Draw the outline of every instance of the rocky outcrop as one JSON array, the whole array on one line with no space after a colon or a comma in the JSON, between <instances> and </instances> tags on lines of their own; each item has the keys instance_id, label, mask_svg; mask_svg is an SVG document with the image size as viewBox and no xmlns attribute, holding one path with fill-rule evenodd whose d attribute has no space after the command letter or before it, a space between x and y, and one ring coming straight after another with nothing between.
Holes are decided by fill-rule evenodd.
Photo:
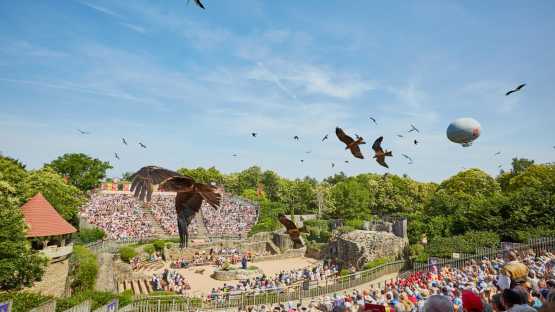
<instances>
[{"instance_id":1,"label":"rocky outcrop","mask_svg":"<svg viewBox=\"0 0 555 312\"><path fill-rule=\"evenodd\" d=\"M403 254L404 247L408 244L408 240L399 237L391 233L385 232L368 231L362 230L356 230L351 232L339 235L332 240L328 247L327 253L329 257L340 259L345 263L349 265L353 265L359 268L369 261L380 258L387 257L396 258Z\"/></svg>"},{"instance_id":2,"label":"rocky outcrop","mask_svg":"<svg viewBox=\"0 0 555 312\"><path fill-rule=\"evenodd\" d=\"M213 273L212 278L222 281L239 280L244 280L248 279L253 278L262 273L260 270L256 269L250 270L252 269L243 270L245 269L233 269L229 270L218 270Z\"/></svg>"}]
</instances>

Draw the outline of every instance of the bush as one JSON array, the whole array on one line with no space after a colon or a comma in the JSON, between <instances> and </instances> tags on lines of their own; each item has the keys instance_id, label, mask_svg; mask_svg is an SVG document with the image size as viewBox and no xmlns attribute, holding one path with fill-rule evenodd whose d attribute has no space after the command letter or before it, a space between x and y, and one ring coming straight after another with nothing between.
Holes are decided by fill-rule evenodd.
<instances>
[{"instance_id":1,"label":"bush","mask_svg":"<svg viewBox=\"0 0 555 312\"><path fill-rule=\"evenodd\" d=\"M154 245L155 250L159 252L163 251L166 245L166 242L161 240L156 240L152 242L153 247Z\"/></svg>"},{"instance_id":2,"label":"bush","mask_svg":"<svg viewBox=\"0 0 555 312\"><path fill-rule=\"evenodd\" d=\"M5 292L0 294L0 302L11 300L13 301L12 308L12 312L24 312L28 311L45 303L48 301L53 299L53 297L33 293L25 292Z\"/></svg>"},{"instance_id":3,"label":"bush","mask_svg":"<svg viewBox=\"0 0 555 312\"><path fill-rule=\"evenodd\" d=\"M137 255L137 253L135 249L133 247L129 246L124 246L119 248L119 253L121 260L125 262L130 263L130 260Z\"/></svg>"},{"instance_id":4,"label":"bush","mask_svg":"<svg viewBox=\"0 0 555 312\"><path fill-rule=\"evenodd\" d=\"M75 264L74 270L70 273L72 276L72 280L71 287L76 293L93 289L95 284L96 278L98 271L98 265L96 255L86 247L78 245L77 244L74 248L72 256Z\"/></svg>"},{"instance_id":5,"label":"bush","mask_svg":"<svg viewBox=\"0 0 555 312\"><path fill-rule=\"evenodd\" d=\"M88 291L77 293L68 298L61 299L57 300L56 311L65 311L87 300L91 300L92 307L91 311L93 311L104 305L108 303L116 297L119 301L119 308L129 304L133 299L133 295L131 290L126 290L120 294L116 294L109 292Z\"/></svg>"},{"instance_id":6,"label":"bush","mask_svg":"<svg viewBox=\"0 0 555 312\"><path fill-rule=\"evenodd\" d=\"M150 255L154 254L156 250L154 245L152 244L148 244L143 246L143 251L149 255Z\"/></svg>"},{"instance_id":7,"label":"bush","mask_svg":"<svg viewBox=\"0 0 555 312\"><path fill-rule=\"evenodd\" d=\"M345 226L342 226L338 228L337 229L338 232L342 234L351 232L355 230L355 228L351 226L347 225L343 225Z\"/></svg>"},{"instance_id":8,"label":"bush","mask_svg":"<svg viewBox=\"0 0 555 312\"><path fill-rule=\"evenodd\" d=\"M441 237L434 237L428 244L426 252L431 256L450 258L454 252L457 253L466 253L470 254L475 253L477 248L483 247L490 248L494 248L500 246L500 240L499 235L493 232L468 232L462 235L454 236L445 238Z\"/></svg>"},{"instance_id":9,"label":"bush","mask_svg":"<svg viewBox=\"0 0 555 312\"><path fill-rule=\"evenodd\" d=\"M252 271L260 269L256 266L252 265L251 265L247 267L247 270L252 270Z\"/></svg>"},{"instance_id":10,"label":"bush","mask_svg":"<svg viewBox=\"0 0 555 312\"><path fill-rule=\"evenodd\" d=\"M102 229L96 228L92 228L94 229L81 229L77 235L77 238L80 243L86 244L100 240L104 238L105 237L105 233Z\"/></svg>"},{"instance_id":11,"label":"bush","mask_svg":"<svg viewBox=\"0 0 555 312\"><path fill-rule=\"evenodd\" d=\"M352 227L355 229L359 229L359 230L363 229L364 220L358 219L356 219L346 220L345 225L348 226Z\"/></svg>"},{"instance_id":12,"label":"bush","mask_svg":"<svg viewBox=\"0 0 555 312\"><path fill-rule=\"evenodd\" d=\"M352 273L347 269L341 269L339 273L340 273L340 276L346 276Z\"/></svg>"},{"instance_id":13,"label":"bush","mask_svg":"<svg viewBox=\"0 0 555 312\"><path fill-rule=\"evenodd\" d=\"M382 258L378 258L368 262L363 266L363 270L368 270L374 268L392 261L392 259L388 257L384 257Z\"/></svg>"},{"instance_id":14,"label":"bush","mask_svg":"<svg viewBox=\"0 0 555 312\"><path fill-rule=\"evenodd\" d=\"M524 243L528 243L529 238L530 239L535 239L545 237L551 237L555 236L555 229L546 227L535 227L537 228L532 228L525 230L516 230L514 234L514 238L519 242Z\"/></svg>"}]
</instances>

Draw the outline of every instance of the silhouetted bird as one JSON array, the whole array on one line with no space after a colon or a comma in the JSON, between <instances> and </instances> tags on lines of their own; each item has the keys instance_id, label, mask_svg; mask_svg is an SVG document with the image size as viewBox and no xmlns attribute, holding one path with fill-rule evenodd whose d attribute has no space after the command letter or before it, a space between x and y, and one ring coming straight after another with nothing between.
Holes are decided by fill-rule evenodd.
<instances>
[{"instance_id":1,"label":"silhouetted bird","mask_svg":"<svg viewBox=\"0 0 555 312\"><path fill-rule=\"evenodd\" d=\"M231 155L234 157L235 157L239 156L236 154Z\"/></svg>"},{"instance_id":2,"label":"silhouetted bird","mask_svg":"<svg viewBox=\"0 0 555 312\"><path fill-rule=\"evenodd\" d=\"M285 226L286 230L286 232L289 236L290 238L293 242L293 248L296 249L300 248L304 246L300 238L300 233L303 232L307 233L306 229L303 225L303 228L299 229L295 224L295 223L285 216L285 215L281 213L278 215L278 219L281 224Z\"/></svg>"},{"instance_id":3,"label":"silhouetted bird","mask_svg":"<svg viewBox=\"0 0 555 312\"><path fill-rule=\"evenodd\" d=\"M408 161L409 159L409 164L412 164L413 163L413 159L409 156L405 154L402 154L402 156L406 158Z\"/></svg>"},{"instance_id":4,"label":"silhouetted bird","mask_svg":"<svg viewBox=\"0 0 555 312\"><path fill-rule=\"evenodd\" d=\"M396 135L400 138L403 138L404 136L400 134Z\"/></svg>"},{"instance_id":5,"label":"silhouetted bird","mask_svg":"<svg viewBox=\"0 0 555 312\"><path fill-rule=\"evenodd\" d=\"M415 145L418 145L419 142L415 139L414 142Z\"/></svg>"},{"instance_id":6,"label":"silhouetted bird","mask_svg":"<svg viewBox=\"0 0 555 312\"><path fill-rule=\"evenodd\" d=\"M366 144L363 138L362 137L358 137L356 141L346 134L344 132L341 128L337 127L336 128L336 134L339 140L347 145L345 149L349 149L353 155L354 157L362 159L364 158L360 150L359 145L362 144Z\"/></svg>"},{"instance_id":7,"label":"silhouetted bird","mask_svg":"<svg viewBox=\"0 0 555 312\"><path fill-rule=\"evenodd\" d=\"M299 138L296 134L293 138L293 139L298 141L299 139Z\"/></svg>"},{"instance_id":8,"label":"silhouetted bird","mask_svg":"<svg viewBox=\"0 0 555 312\"><path fill-rule=\"evenodd\" d=\"M299 161L302 163L305 161L302 159Z\"/></svg>"},{"instance_id":9,"label":"silhouetted bird","mask_svg":"<svg viewBox=\"0 0 555 312\"><path fill-rule=\"evenodd\" d=\"M128 144L125 138L120 138L122 139L122 143L125 145L129 145Z\"/></svg>"},{"instance_id":10,"label":"silhouetted bird","mask_svg":"<svg viewBox=\"0 0 555 312\"><path fill-rule=\"evenodd\" d=\"M185 176L170 170L155 166L145 166L129 177L132 182L130 191L134 192L134 196L142 200L150 201L154 190L152 185L159 185L159 188L169 192L176 192L175 205L177 216L177 222L180 239L180 244L181 248L188 246L188 228L192 220L198 211L200 211L203 200L216 209L219 208L222 196L217 191L216 187L211 185L200 183L196 183L192 177Z\"/></svg>"},{"instance_id":11,"label":"silhouetted bird","mask_svg":"<svg viewBox=\"0 0 555 312\"><path fill-rule=\"evenodd\" d=\"M335 165L332 161L331 166L332 169L333 167L334 169Z\"/></svg>"},{"instance_id":12,"label":"silhouetted bird","mask_svg":"<svg viewBox=\"0 0 555 312\"><path fill-rule=\"evenodd\" d=\"M139 146L145 149L147 148L147 146L140 142L139 143L138 142Z\"/></svg>"},{"instance_id":13,"label":"silhouetted bird","mask_svg":"<svg viewBox=\"0 0 555 312\"><path fill-rule=\"evenodd\" d=\"M198 6L203 9L205 9L205 8L201 1L199 0L193 0L197 6ZM191 0L188 0L188 4L189 2Z\"/></svg>"},{"instance_id":14,"label":"silhouetted bird","mask_svg":"<svg viewBox=\"0 0 555 312\"><path fill-rule=\"evenodd\" d=\"M80 134L85 135L89 135L90 133L90 132L79 129L77 129Z\"/></svg>"},{"instance_id":15,"label":"silhouetted bird","mask_svg":"<svg viewBox=\"0 0 555 312\"><path fill-rule=\"evenodd\" d=\"M385 157L388 156L392 156L392 152L390 151L384 151L381 146L381 144L383 140L383 136L382 136L375 140L375 141L372 146L373 151L374 149L375 155L373 156L379 164L387 168L388 168L388 166L385 161Z\"/></svg>"},{"instance_id":16,"label":"silhouetted bird","mask_svg":"<svg viewBox=\"0 0 555 312\"><path fill-rule=\"evenodd\" d=\"M419 132L419 131L412 123L411 125L411 129L407 132L411 132L416 131L418 134Z\"/></svg>"},{"instance_id":17,"label":"silhouetted bird","mask_svg":"<svg viewBox=\"0 0 555 312\"><path fill-rule=\"evenodd\" d=\"M120 160L120 158L118 154L116 153L114 153L114 155L116 159Z\"/></svg>"},{"instance_id":18,"label":"silhouetted bird","mask_svg":"<svg viewBox=\"0 0 555 312\"><path fill-rule=\"evenodd\" d=\"M327 134L323 137L322 142L326 140L327 138L328 140L328 134Z\"/></svg>"},{"instance_id":19,"label":"silhouetted bird","mask_svg":"<svg viewBox=\"0 0 555 312\"><path fill-rule=\"evenodd\" d=\"M526 87L526 84L522 84L518 86L514 89L509 91L505 94L507 96L515 92L520 91L525 85Z\"/></svg>"},{"instance_id":20,"label":"silhouetted bird","mask_svg":"<svg viewBox=\"0 0 555 312\"><path fill-rule=\"evenodd\" d=\"M257 133L253 132L251 134L252 137L256 137L257 135Z\"/></svg>"},{"instance_id":21,"label":"silhouetted bird","mask_svg":"<svg viewBox=\"0 0 555 312\"><path fill-rule=\"evenodd\" d=\"M494 156L500 155L502 153L499 151L495 153Z\"/></svg>"},{"instance_id":22,"label":"silhouetted bird","mask_svg":"<svg viewBox=\"0 0 555 312\"><path fill-rule=\"evenodd\" d=\"M343 161L346 163L349 163L349 161L347 160Z\"/></svg>"},{"instance_id":23,"label":"silhouetted bird","mask_svg":"<svg viewBox=\"0 0 555 312\"><path fill-rule=\"evenodd\" d=\"M309 154L313 151L310 150L305 152L307 154Z\"/></svg>"},{"instance_id":24,"label":"silhouetted bird","mask_svg":"<svg viewBox=\"0 0 555 312\"><path fill-rule=\"evenodd\" d=\"M370 117L368 118L374 122L374 124L378 125L377 124L376 119L372 117Z\"/></svg>"}]
</instances>

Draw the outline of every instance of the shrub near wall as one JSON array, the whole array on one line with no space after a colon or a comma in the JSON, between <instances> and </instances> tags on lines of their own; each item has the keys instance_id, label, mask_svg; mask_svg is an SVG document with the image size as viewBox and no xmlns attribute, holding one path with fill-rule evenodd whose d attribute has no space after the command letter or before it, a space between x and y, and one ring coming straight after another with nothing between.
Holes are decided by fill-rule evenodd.
<instances>
[{"instance_id":1,"label":"shrub near wall","mask_svg":"<svg viewBox=\"0 0 555 312\"><path fill-rule=\"evenodd\" d=\"M119 249L119 254L122 261L129 263L131 259L137 255L137 253L133 247L129 246L124 246Z\"/></svg>"},{"instance_id":2,"label":"shrub near wall","mask_svg":"<svg viewBox=\"0 0 555 312\"><path fill-rule=\"evenodd\" d=\"M94 229L81 229L77 235L78 240L82 243L85 244L92 243L90 242L95 242L104 238L105 237L105 233L102 229L96 228L92 228Z\"/></svg>"},{"instance_id":3,"label":"shrub near wall","mask_svg":"<svg viewBox=\"0 0 555 312\"><path fill-rule=\"evenodd\" d=\"M75 264L73 271L71 272L72 278L71 288L75 294L76 293L93 289L95 284L96 278L98 271L98 265L96 255L91 251L87 248L83 246L78 245L74 247L72 256Z\"/></svg>"}]
</instances>

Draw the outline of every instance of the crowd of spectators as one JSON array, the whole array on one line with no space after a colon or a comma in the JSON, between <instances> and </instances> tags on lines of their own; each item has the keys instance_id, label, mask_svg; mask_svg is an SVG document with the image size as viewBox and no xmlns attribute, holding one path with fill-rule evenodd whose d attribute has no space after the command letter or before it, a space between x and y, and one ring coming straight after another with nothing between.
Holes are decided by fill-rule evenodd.
<instances>
[{"instance_id":1,"label":"crowd of spectators","mask_svg":"<svg viewBox=\"0 0 555 312\"><path fill-rule=\"evenodd\" d=\"M93 194L90 200L81 210L81 216L86 218L88 222L101 228L106 232L109 239L117 239L144 238L154 235L150 219L145 217L145 210L150 210L154 218L161 226L164 232L169 235L178 235L177 218L175 207L175 193L167 193L161 192L153 194L151 202L146 206L141 202L135 199L131 193L117 192L99 192ZM206 234L210 236L245 236L256 221L258 211L255 205L241 198L224 193L221 207L217 210L210 206L204 201L201 207L202 211L194 217L189 227L189 235L196 236Z\"/></svg>"},{"instance_id":2,"label":"crowd of spectators","mask_svg":"<svg viewBox=\"0 0 555 312\"><path fill-rule=\"evenodd\" d=\"M214 209L204 202L202 207L204 220L211 236L245 236L256 222L258 213L257 206L250 202L239 197L232 196L224 193L220 209L216 210Z\"/></svg>"},{"instance_id":3,"label":"crowd of spectators","mask_svg":"<svg viewBox=\"0 0 555 312\"><path fill-rule=\"evenodd\" d=\"M190 285L186 280L180 273L166 269L160 274L154 274L151 280L151 284L154 291L165 291L174 292L178 294L185 294L186 291L190 289Z\"/></svg>"},{"instance_id":4,"label":"crowd of spectators","mask_svg":"<svg viewBox=\"0 0 555 312\"><path fill-rule=\"evenodd\" d=\"M249 262L254 260L255 257L260 256L265 256L271 254L267 251L260 253L256 253L249 250L247 251L243 251L237 248L213 248L209 250L203 250L195 252L192 259L185 257L177 259L171 262L171 266L175 268L185 268L190 266L213 265L220 267L225 263L229 263L233 265L239 263L244 256Z\"/></svg>"},{"instance_id":5,"label":"crowd of spectators","mask_svg":"<svg viewBox=\"0 0 555 312\"><path fill-rule=\"evenodd\" d=\"M226 299L231 295L237 295L243 293L282 292L288 287L294 284L309 280L312 281L323 281L329 278L333 278L337 276L339 267L335 264L321 263L311 268L306 268L281 272L272 276L262 274L254 278L242 280L237 285L230 285L224 284L224 286L217 288L213 288L209 294L207 299L217 301Z\"/></svg>"},{"instance_id":6,"label":"crowd of spectators","mask_svg":"<svg viewBox=\"0 0 555 312\"><path fill-rule=\"evenodd\" d=\"M100 193L93 194L89 202L81 208L81 216L86 218L89 223L103 229L109 239L118 239L145 238L152 235L152 225L145 215L140 202L135 199L131 193Z\"/></svg>"},{"instance_id":7,"label":"crowd of spectators","mask_svg":"<svg viewBox=\"0 0 555 312\"><path fill-rule=\"evenodd\" d=\"M238 311L265 312L270 311L370 311L407 312L518 312L555 311L555 277L553 269L555 258L551 253L535 254L531 252L520 257L511 252L505 261L499 258L491 259L484 258L480 261L471 261L459 269L447 266L440 268L433 267L430 272L416 272L405 278L387 282L383 288L356 289L352 291L339 293L310 300L303 305L290 303L276 305L271 307L263 306L244 308Z\"/></svg>"}]
</instances>

